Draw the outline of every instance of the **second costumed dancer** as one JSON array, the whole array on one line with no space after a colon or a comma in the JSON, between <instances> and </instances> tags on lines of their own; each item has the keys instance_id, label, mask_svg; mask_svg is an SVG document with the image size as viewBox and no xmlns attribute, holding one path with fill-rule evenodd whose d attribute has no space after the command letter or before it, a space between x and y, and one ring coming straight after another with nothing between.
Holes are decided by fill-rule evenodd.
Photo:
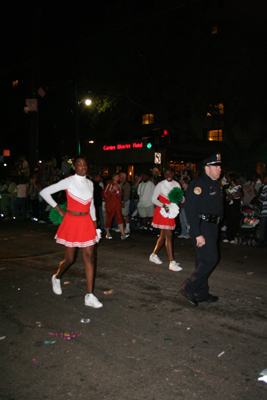
<instances>
[{"instance_id":1,"label":"second costumed dancer","mask_svg":"<svg viewBox=\"0 0 267 400\"><path fill-rule=\"evenodd\" d=\"M159 237L153 252L150 256L149 260L157 264L162 264L162 262L158 256L161 247L165 244L170 262L169 265L169 269L176 272L182 270L182 267L174 260L173 249L173 231L176 225L175 220L176 215L178 215L179 209L177 205L171 202L168 196L173 189L178 188L179 195L180 199L176 202L184 202L184 198L182 194L181 187L179 183L174 180L173 181L174 173L173 168L167 167L164 175L165 179L157 184L151 201L156 205L152 222L153 227L161 229Z\"/></svg>"},{"instance_id":2,"label":"second costumed dancer","mask_svg":"<svg viewBox=\"0 0 267 400\"><path fill-rule=\"evenodd\" d=\"M86 177L87 171L87 163L84 156L77 156L74 160L72 169L75 171L75 175L66 178L42 190L40 194L48 204L55 208L63 219L55 236L56 242L65 246L65 258L61 261L57 272L52 278L52 288L54 293L58 295L62 295L61 282L62 274L73 264L76 247L82 248L83 257L85 265L86 284L87 294L85 295L84 304L94 308L99 308L104 305L94 296L93 291L94 276L95 272L94 267L94 246L99 240L96 229L96 216L93 197L93 183ZM67 211L63 210L54 200L51 195L62 190L66 190L67 200Z\"/></svg>"}]
</instances>

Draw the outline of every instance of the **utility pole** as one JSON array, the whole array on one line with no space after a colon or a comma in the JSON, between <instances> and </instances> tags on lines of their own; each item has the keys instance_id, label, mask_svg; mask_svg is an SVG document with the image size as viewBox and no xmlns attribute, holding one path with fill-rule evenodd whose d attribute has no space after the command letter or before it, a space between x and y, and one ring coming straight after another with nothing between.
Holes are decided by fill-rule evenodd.
<instances>
[{"instance_id":1,"label":"utility pole","mask_svg":"<svg viewBox=\"0 0 267 400\"><path fill-rule=\"evenodd\" d=\"M81 151L80 144L80 139L79 122L79 109L78 92L77 77L76 75L75 86L75 102L76 122L76 154L79 155Z\"/></svg>"},{"instance_id":2,"label":"utility pole","mask_svg":"<svg viewBox=\"0 0 267 400\"><path fill-rule=\"evenodd\" d=\"M38 139L39 135L38 128L38 122L39 118L38 115L39 111L38 102L38 94L40 75L40 56L41 52L40 45L41 14L41 0L38 0L35 16L34 27L34 33L32 36L32 40L34 41L33 48L33 59L31 63L31 74L32 72L31 81L31 93L32 99L36 99L37 105L37 111L29 113L30 121L30 145L29 147L30 153L28 158L31 165L35 166L39 159L38 154Z\"/></svg>"}]
</instances>

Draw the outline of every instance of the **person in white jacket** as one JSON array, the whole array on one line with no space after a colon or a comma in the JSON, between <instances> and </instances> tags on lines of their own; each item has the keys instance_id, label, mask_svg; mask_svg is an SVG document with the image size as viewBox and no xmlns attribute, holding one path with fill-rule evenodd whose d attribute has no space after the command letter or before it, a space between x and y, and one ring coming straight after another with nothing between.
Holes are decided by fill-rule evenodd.
<instances>
[{"instance_id":1,"label":"person in white jacket","mask_svg":"<svg viewBox=\"0 0 267 400\"><path fill-rule=\"evenodd\" d=\"M142 180L138 186L137 192L139 199L137 206L143 229L147 231L152 228L151 225L155 207L152 201L152 197L154 193L155 187L154 183L149 180L149 173L142 173Z\"/></svg>"},{"instance_id":2,"label":"person in white jacket","mask_svg":"<svg viewBox=\"0 0 267 400\"><path fill-rule=\"evenodd\" d=\"M169 269L176 272L182 270L179 264L174 260L173 249L173 231L175 228L175 218L164 217L160 211L163 207L168 214L169 210L168 205L171 203L168 197L169 192L176 187L181 188L180 184L174 180L174 172L172 168L168 167L165 171L165 180L158 183L155 189L152 199L153 202L156 206L152 222L153 227L161 229L159 238L156 244L155 248L150 256L149 260L157 264L162 264L162 262L158 256L158 253L163 245L165 244L170 262L169 265Z\"/></svg>"},{"instance_id":3,"label":"person in white jacket","mask_svg":"<svg viewBox=\"0 0 267 400\"><path fill-rule=\"evenodd\" d=\"M55 236L56 242L65 246L65 258L61 261L57 272L52 278L52 288L55 294L62 295L61 282L62 274L73 264L75 253L75 247L82 248L83 257L85 264L86 285L87 291L84 301L84 305L99 308L104 305L93 295L94 272L94 245L98 240L98 236L96 230L96 216L93 195L93 184L90 180L86 178L87 168L87 163L84 156L79 156L74 159L73 165L74 175L64 179L42 190L40 194L48 204L57 209L58 213L64 218ZM54 200L51 195L65 189L67 197L67 211L64 211Z\"/></svg>"}]
</instances>

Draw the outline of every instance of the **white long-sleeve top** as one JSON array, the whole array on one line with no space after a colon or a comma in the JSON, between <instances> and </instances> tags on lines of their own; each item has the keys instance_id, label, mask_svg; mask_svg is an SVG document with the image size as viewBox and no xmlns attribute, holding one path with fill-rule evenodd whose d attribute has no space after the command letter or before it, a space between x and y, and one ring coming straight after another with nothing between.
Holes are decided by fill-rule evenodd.
<instances>
[{"instance_id":1,"label":"white long-sleeve top","mask_svg":"<svg viewBox=\"0 0 267 400\"><path fill-rule=\"evenodd\" d=\"M179 183L177 181L173 180L170 182L167 180L163 180L156 185L153 196L152 197L152 202L157 206L162 207L164 203L161 203L158 199L159 195L162 194L166 196L168 196L169 192L174 188L177 187L181 189L181 187Z\"/></svg>"},{"instance_id":2,"label":"white long-sleeve top","mask_svg":"<svg viewBox=\"0 0 267 400\"><path fill-rule=\"evenodd\" d=\"M75 174L45 188L40 192L40 194L46 202L54 208L58 205L54 200L51 195L58 192L63 190L67 190L69 196L76 201L84 205L89 203L91 200L90 210L90 214L93 221L96 221L96 216L93 195L93 190L94 190L92 181L91 181L84 176L80 176Z\"/></svg>"},{"instance_id":3,"label":"white long-sleeve top","mask_svg":"<svg viewBox=\"0 0 267 400\"><path fill-rule=\"evenodd\" d=\"M141 207L149 207L153 205L152 198L155 188L155 186L153 182L149 181L145 182L141 182L138 186L137 193L139 196L139 200L138 205Z\"/></svg>"}]
</instances>

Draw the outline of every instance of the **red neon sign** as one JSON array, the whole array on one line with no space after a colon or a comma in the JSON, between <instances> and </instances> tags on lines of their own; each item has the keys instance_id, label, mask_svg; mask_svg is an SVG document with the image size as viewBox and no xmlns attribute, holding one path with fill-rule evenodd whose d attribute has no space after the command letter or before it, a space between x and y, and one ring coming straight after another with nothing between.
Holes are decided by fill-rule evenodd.
<instances>
[{"instance_id":1,"label":"red neon sign","mask_svg":"<svg viewBox=\"0 0 267 400\"><path fill-rule=\"evenodd\" d=\"M131 144L122 144L124 145L120 144L117 144L117 149L119 150L123 149L127 149L131 148Z\"/></svg>"},{"instance_id":2,"label":"red neon sign","mask_svg":"<svg viewBox=\"0 0 267 400\"><path fill-rule=\"evenodd\" d=\"M133 144L133 148L143 148L143 142L137 143L134 142Z\"/></svg>"},{"instance_id":3,"label":"red neon sign","mask_svg":"<svg viewBox=\"0 0 267 400\"><path fill-rule=\"evenodd\" d=\"M104 145L103 148L103 150L116 150L116 146L108 146Z\"/></svg>"},{"instance_id":4,"label":"red neon sign","mask_svg":"<svg viewBox=\"0 0 267 400\"><path fill-rule=\"evenodd\" d=\"M122 144L112 145L108 146L104 145L103 148L104 151L112 150L116 150L131 149L131 148L135 149L139 148L143 148L143 142L138 142L140 143L135 142L132 144Z\"/></svg>"}]
</instances>

